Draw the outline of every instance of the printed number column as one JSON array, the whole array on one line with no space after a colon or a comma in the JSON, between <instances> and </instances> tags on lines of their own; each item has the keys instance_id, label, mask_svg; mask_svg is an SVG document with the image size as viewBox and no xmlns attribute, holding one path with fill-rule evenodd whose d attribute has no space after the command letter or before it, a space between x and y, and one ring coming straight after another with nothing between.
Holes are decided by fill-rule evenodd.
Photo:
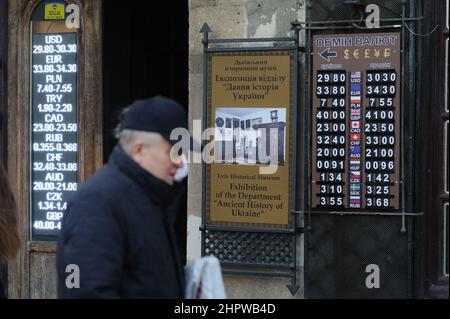
<instances>
[{"instance_id":1,"label":"printed number column","mask_svg":"<svg viewBox=\"0 0 450 319\"><path fill-rule=\"evenodd\" d=\"M315 168L319 175L319 180L317 183L319 186L319 202L318 206L325 208L330 207L345 208L344 195L345 182L344 178L345 166L345 159L346 155L345 150L346 140L345 136L346 128L346 114L345 110L346 104L346 73L342 70L334 70L332 71L318 71L316 86L317 84L316 95L319 100L319 106L315 115L315 120L317 136L316 145L316 159Z\"/></svg>"},{"instance_id":2,"label":"printed number column","mask_svg":"<svg viewBox=\"0 0 450 319\"><path fill-rule=\"evenodd\" d=\"M395 172L395 151L396 147L395 120L395 110L394 99L396 92L396 85L397 75L395 70L386 70L382 71L368 71L366 81L368 104L365 111L365 162L366 186L366 208L389 209L394 208L390 200L394 197L389 190L394 183L391 178Z\"/></svg>"}]
</instances>

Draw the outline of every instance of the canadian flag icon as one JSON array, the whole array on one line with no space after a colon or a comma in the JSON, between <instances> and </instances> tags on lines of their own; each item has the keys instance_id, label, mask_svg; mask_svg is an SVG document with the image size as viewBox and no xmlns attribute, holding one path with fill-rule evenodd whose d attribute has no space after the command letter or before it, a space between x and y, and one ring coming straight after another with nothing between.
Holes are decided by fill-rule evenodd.
<instances>
[{"instance_id":1,"label":"canadian flag icon","mask_svg":"<svg viewBox=\"0 0 450 319\"><path fill-rule=\"evenodd\" d=\"M351 124L351 128L356 129L360 128L360 121L352 121Z\"/></svg>"}]
</instances>

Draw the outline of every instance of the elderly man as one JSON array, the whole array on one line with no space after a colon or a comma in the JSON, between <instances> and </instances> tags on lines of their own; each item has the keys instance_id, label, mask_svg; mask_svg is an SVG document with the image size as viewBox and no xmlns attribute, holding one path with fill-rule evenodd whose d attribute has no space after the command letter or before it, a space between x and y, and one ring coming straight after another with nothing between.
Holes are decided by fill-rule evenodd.
<instances>
[{"instance_id":1,"label":"elderly man","mask_svg":"<svg viewBox=\"0 0 450 319\"><path fill-rule=\"evenodd\" d=\"M182 162L170 156L171 145L176 142L169 139L172 130L179 127L187 128L187 116L183 108L176 102L167 98L158 96L148 99L135 102L129 106L123 117L118 134L119 144L114 150L106 167L98 172L85 183L70 202L64 217L62 231L59 238L57 254L58 286L58 297L63 298L182 298L184 294L184 277L173 229L176 212L176 203L180 192L175 177L176 172L183 166ZM68 276L79 275L79 286L73 284L76 279Z\"/></svg>"}]
</instances>

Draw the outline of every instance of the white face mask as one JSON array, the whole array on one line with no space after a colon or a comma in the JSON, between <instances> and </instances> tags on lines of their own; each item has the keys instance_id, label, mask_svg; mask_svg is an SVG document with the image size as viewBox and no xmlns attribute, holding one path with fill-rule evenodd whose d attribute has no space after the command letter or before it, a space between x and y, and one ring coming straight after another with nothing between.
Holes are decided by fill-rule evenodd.
<instances>
[{"instance_id":1,"label":"white face mask","mask_svg":"<svg viewBox=\"0 0 450 319\"><path fill-rule=\"evenodd\" d=\"M188 168L187 158L186 157L184 153L183 155L182 153L181 158L183 165L181 168L177 169L174 179L175 181L180 182L186 177L187 177L189 169Z\"/></svg>"}]
</instances>

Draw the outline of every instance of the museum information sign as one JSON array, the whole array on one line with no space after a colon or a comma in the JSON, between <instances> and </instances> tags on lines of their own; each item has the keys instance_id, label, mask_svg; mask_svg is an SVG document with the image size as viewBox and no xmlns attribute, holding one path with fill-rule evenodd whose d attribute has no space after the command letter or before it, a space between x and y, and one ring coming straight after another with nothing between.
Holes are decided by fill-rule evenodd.
<instances>
[{"instance_id":1,"label":"museum information sign","mask_svg":"<svg viewBox=\"0 0 450 319\"><path fill-rule=\"evenodd\" d=\"M290 146L292 139L291 124L294 99L293 95L294 89L294 59L292 50L233 52L216 52L208 54L207 113L207 127L213 128L213 162L206 167L206 220L208 225L215 225L280 228L288 228L290 224L290 179L292 175L291 160L292 156Z\"/></svg>"}]
</instances>

